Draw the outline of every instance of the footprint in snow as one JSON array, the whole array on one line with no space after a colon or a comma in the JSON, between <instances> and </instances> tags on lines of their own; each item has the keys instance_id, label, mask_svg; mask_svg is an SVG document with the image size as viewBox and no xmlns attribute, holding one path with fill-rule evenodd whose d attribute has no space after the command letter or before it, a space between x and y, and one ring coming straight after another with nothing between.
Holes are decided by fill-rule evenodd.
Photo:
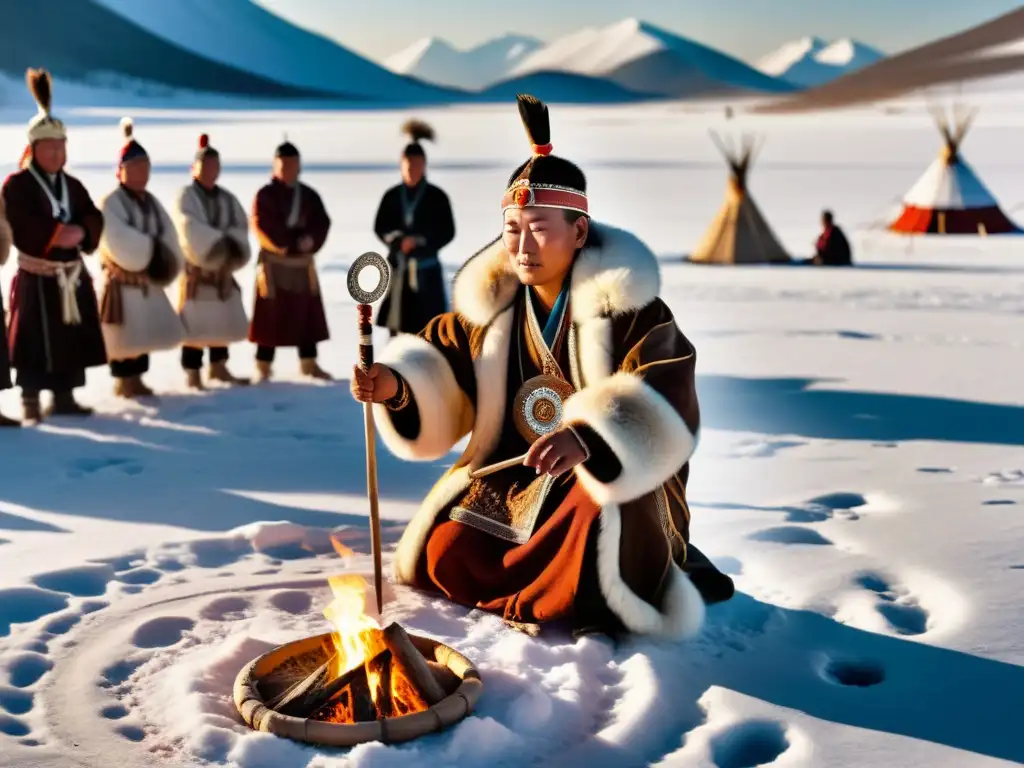
<instances>
[{"instance_id":1,"label":"footprint in snow","mask_svg":"<svg viewBox=\"0 0 1024 768\"><path fill-rule=\"evenodd\" d=\"M767 720L752 720L733 725L711 739L712 758L717 768L753 768L772 763L788 749L790 744L783 727L778 722Z\"/></svg>"},{"instance_id":2,"label":"footprint in snow","mask_svg":"<svg viewBox=\"0 0 1024 768\"><path fill-rule=\"evenodd\" d=\"M34 684L47 672L53 667L53 661L48 657L42 654L28 651L7 655L3 662L9 684L17 688L26 688Z\"/></svg>"},{"instance_id":3,"label":"footprint in snow","mask_svg":"<svg viewBox=\"0 0 1024 768\"><path fill-rule=\"evenodd\" d=\"M195 622L191 618L170 616L153 619L142 624L135 631L132 638L132 643L138 648L147 649L168 647L181 641L184 633L190 630L195 626Z\"/></svg>"},{"instance_id":4,"label":"footprint in snow","mask_svg":"<svg viewBox=\"0 0 1024 768\"><path fill-rule=\"evenodd\" d=\"M249 610L251 603L246 597L226 596L217 599L208 604L202 609L200 614L203 619L214 621L231 621L243 619L252 615Z\"/></svg>"},{"instance_id":5,"label":"footprint in snow","mask_svg":"<svg viewBox=\"0 0 1024 768\"><path fill-rule=\"evenodd\" d=\"M825 663L820 671L821 676L827 681L844 686L853 687L870 687L882 683L885 678L885 669L880 663L864 659L846 658L829 658Z\"/></svg>"},{"instance_id":6,"label":"footprint in snow","mask_svg":"<svg viewBox=\"0 0 1024 768\"><path fill-rule=\"evenodd\" d=\"M15 715L20 715L25 714L31 711L34 705L34 697L32 693L14 688L0 687L0 708L10 714Z\"/></svg>"},{"instance_id":7,"label":"footprint in snow","mask_svg":"<svg viewBox=\"0 0 1024 768\"><path fill-rule=\"evenodd\" d=\"M67 608L68 602L67 596L56 591L37 587L17 587L0 590L0 637L5 637L10 633L12 625L33 622L43 617Z\"/></svg>"},{"instance_id":8,"label":"footprint in snow","mask_svg":"<svg viewBox=\"0 0 1024 768\"><path fill-rule=\"evenodd\" d=\"M72 614L55 617L43 627L44 631L54 635L61 635L65 634L80 621L80 616Z\"/></svg>"},{"instance_id":9,"label":"footprint in snow","mask_svg":"<svg viewBox=\"0 0 1024 768\"><path fill-rule=\"evenodd\" d=\"M23 722L15 718L3 715L0 715L0 732L9 736L19 737L26 736L30 733L31 729Z\"/></svg>"},{"instance_id":10,"label":"footprint in snow","mask_svg":"<svg viewBox=\"0 0 1024 768\"><path fill-rule=\"evenodd\" d=\"M103 708L100 713L105 719L114 720L118 720L126 717L129 713L125 707L119 704L114 704Z\"/></svg>"},{"instance_id":11,"label":"footprint in snow","mask_svg":"<svg viewBox=\"0 0 1024 768\"><path fill-rule=\"evenodd\" d=\"M750 540L765 542L792 545L830 545L834 543L813 529L792 526L781 526L762 530L749 535Z\"/></svg>"},{"instance_id":12,"label":"footprint in snow","mask_svg":"<svg viewBox=\"0 0 1024 768\"><path fill-rule=\"evenodd\" d=\"M112 665L104 670L101 675L102 679L100 683L100 687L108 688L119 686L128 680L132 675L144 663L140 660L121 660Z\"/></svg>"},{"instance_id":13,"label":"footprint in snow","mask_svg":"<svg viewBox=\"0 0 1024 768\"><path fill-rule=\"evenodd\" d=\"M925 633L928 629L929 613L919 605L917 599L904 587L892 583L884 575L874 572L863 572L855 578L855 584L876 594L879 600L876 609L898 634L913 636Z\"/></svg>"},{"instance_id":14,"label":"footprint in snow","mask_svg":"<svg viewBox=\"0 0 1024 768\"><path fill-rule=\"evenodd\" d=\"M118 457L108 458L88 458L78 459L69 463L67 474L68 478L77 479L106 470L115 469L124 474L133 476L140 474L144 471L144 466L140 463L130 459Z\"/></svg>"},{"instance_id":15,"label":"footprint in snow","mask_svg":"<svg viewBox=\"0 0 1024 768\"><path fill-rule=\"evenodd\" d=\"M145 732L137 726L126 725L115 729L120 735L129 740L135 742L140 742L144 740L145 736Z\"/></svg>"},{"instance_id":16,"label":"footprint in snow","mask_svg":"<svg viewBox=\"0 0 1024 768\"><path fill-rule=\"evenodd\" d=\"M298 591L290 590L273 593L269 599L270 604L279 610L296 615L303 615L309 612L312 602L312 598L308 593Z\"/></svg>"},{"instance_id":17,"label":"footprint in snow","mask_svg":"<svg viewBox=\"0 0 1024 768\"><path fill-rule=\"evenodd\" d=\"M114 570L110 565L102 564L96 564L72 568L40 574L34 577L31 581L37 586L57 592L63 592L78 597L97 597L105 594L108 583L114 578Z\"/></svg>"}]
</instances>

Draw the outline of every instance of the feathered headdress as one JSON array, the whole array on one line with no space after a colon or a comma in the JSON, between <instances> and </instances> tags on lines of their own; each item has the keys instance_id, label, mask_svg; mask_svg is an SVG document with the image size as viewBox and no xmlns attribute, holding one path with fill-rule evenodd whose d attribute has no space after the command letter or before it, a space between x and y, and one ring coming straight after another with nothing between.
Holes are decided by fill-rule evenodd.
<instances>
[{"instance_id":1,"label":"feathered headdress","mask_svg":"<svg viewBox=\"0 0 1024 768\"><path fill-rule=\"evenodd\" d=\"M541 207L565 209L589 215L585 175L573 162L552 154L551 132L548 106L532 95L520 93L517 97L518 110L531 147L531 157L516 169L511 176L502 199L502 212L510 208Z\"/></svg>"},{"instance_id":2,"label":"feathered headdress","mask_svg":"<svg viewBox=\"0 0 1024 768\"><path fill-rule=\"evenodd\" d=\"M403 150L404 157L425 157L425 152L422 146L421 142L425 140L430 141L435 141L435 133L433 128L424 121L415 118L407 121L402 125L402 133L408 136L410 140Z\"/></svg>"},{"instance_id":3,"label":"feathered headdress","mask_svg":"<svg viewBox=\"0 0 1024 768\"><path fill-rule=\"evenodd\" d=\"M63 140L67 138L65 124L51 114L53 89L51 74L44 69L31 69L26 70L26 82L29 90L38 105L38 113L28 122L28 139L30 144L43 139L54 139Z\"/></svg>"}]
</instances>

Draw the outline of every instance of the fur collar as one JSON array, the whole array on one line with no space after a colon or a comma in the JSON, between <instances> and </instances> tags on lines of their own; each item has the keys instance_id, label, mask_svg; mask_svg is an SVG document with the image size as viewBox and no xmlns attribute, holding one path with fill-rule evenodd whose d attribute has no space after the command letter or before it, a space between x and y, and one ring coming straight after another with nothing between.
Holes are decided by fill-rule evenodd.
<instances>
[{"instance_id":1,"label":"fur collar","mask_svg":"<svg viewBox=\"0 0 1024 768\"><path fill-rule=\"evenodd\" d=\"M660 274L656 257L640 239L627 231L592 222L591 230L601 242L599 246L585 246L577 258L572 274L571 296L573 321L580 322L604 316L621 314L641 308L657 297L660 289ZM512 302L521 284L509 266L509 257L499 237L468 260L455 276L453 288L453 303L455 311L475 326L484 327Z\"/></svg>"}]
</instances>

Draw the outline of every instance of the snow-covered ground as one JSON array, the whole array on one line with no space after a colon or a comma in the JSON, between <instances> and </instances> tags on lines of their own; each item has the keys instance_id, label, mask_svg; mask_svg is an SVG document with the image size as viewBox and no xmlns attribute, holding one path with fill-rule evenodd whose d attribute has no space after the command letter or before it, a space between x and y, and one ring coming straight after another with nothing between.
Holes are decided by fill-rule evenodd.
<instances>
[{"instance_id":1,"label":"snow-covered ground","mask_svg":"<svg viewBox=\"0 0 1024 768\"><path fill-rule=\"evenodd\" d=\"M746 125L769 139L751 179L753 192L787 248L807 256L821 207L830 206L850 232L859 269L699 268L678 263L721 204L725 172L706 134L722 113L663 106L617 110L555 109L554 150L576 159L588 170L596 218L638 231L664 259L664 295L697 347L704 434L692 471L693 540L737 581L738 596L710 611L705 632L692 643L662 646L641 639L616 649L597 640L529 639L496 620L402 588L391 588L385 618L445 641L478 663L486 688L477 712L452 730L402 746L365 745L350 751L320 751L246 730L230 702L231 682L244 663L275 644L326 630L327 575L368 568L362 417L345 384L300 384L292 352L279 355L280 382L259 388L186 394L175 353L156 354L150 379L160 402L127 405L112 398L107 370L93 369L81 398L100 410L92 420L53 419L40 428L0 433L0 766L235 766L249 768L427 765L643 766L740 768L753 765L959 768L1018 764L1024 757L1019 725L1024 700L1024 240L894 241L876 229L889 207L918 177L940 146L924 110L895 114L871 111L757 120ZM344 378L355 360L355 310L345 291L346 265L376 244L370 228L379 195L395 181L401 113L314 114L139 111L135 134L156 161L153 189L166 200L186 180L197 134L207 130L225 158L224 183L247 201L266 177L270 155L285 132L305 152L306 180L323 192L335 225L320 262L333 339L322 346L322 365ZM429 173L452 197L459 233L444 259L453 268L498 231L497 198L526 147L514 107L425 112L440 133ZM1024 220L1020 140L1024 103L1005 95L999 109L982 112L962 151L1011 214ZM61 113L72 126L71 162L97 198L113 183L120 112ZM403 463L379 451L384 539L392 544L443 465ZM0 142L12 162L21 151L23 127L0 126ZM335 529L359 554L347 562L333 553L326 533ZM253 349L242 343L231 349L236 372L251 373ZM17 393L5 392L0 407L16 413ZM252 270L241 277L250 300Z\"/></svg>"}]
</instances>

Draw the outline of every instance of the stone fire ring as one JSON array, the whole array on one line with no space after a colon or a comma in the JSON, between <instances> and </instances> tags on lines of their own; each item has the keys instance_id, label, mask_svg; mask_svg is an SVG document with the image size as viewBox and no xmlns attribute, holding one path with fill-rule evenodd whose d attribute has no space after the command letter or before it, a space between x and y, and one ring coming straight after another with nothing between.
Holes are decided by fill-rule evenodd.
<instances>
[{"instance_id":1,"label":"stone fire ring","mask_svg":"<svg viewBox=\"0 0 1024 768\"><path fill-rule=\"evenodd\" d=\"M421 712L377 721L351 724L338 724L283 715L267 707L258 687L259 681L293 659L308 654L313 654L330 644L330 633L299 640L277 647L258 657L241 669L234 683L233 696L236 707L247 724L255 730L315 745L346 747L366 742L379 741L386 744L407 741L451 726L469 715L484 690L479 673L470 661L449 646L428 638L409 633L409 637L415 647L428 661L446 691L457 685L443 700Z\"/></svg>"}]
</instances>

